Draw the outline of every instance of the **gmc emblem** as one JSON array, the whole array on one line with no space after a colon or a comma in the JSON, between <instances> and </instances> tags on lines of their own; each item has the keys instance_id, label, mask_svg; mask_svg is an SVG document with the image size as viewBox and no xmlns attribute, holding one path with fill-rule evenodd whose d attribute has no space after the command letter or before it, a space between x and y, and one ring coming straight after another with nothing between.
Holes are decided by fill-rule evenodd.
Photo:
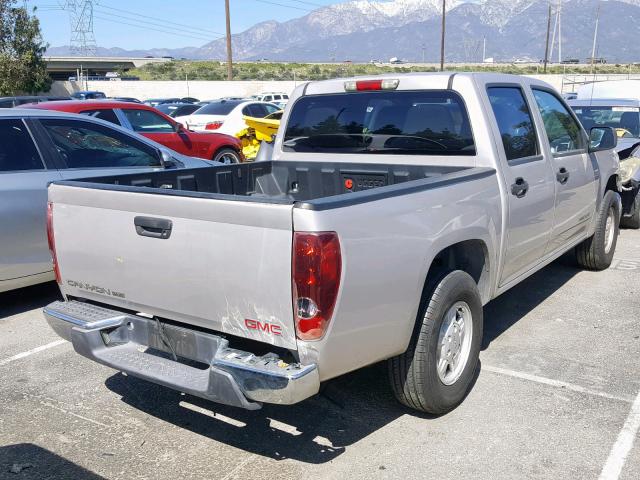
<instances>
[{"instance_id":1,"label":"gmc emblem","mask_svg":"<svg viewBox=\"0 0 640 480\"><path fill-rule=\"evenodd\" d=\"M265 322L265 323L258 321L250 319L245 319L245 325L248 329L253 330L257 330L261 331L275 335L280 336L282 335L281 327L277 325Z\"/></svg>"}]
</instances>

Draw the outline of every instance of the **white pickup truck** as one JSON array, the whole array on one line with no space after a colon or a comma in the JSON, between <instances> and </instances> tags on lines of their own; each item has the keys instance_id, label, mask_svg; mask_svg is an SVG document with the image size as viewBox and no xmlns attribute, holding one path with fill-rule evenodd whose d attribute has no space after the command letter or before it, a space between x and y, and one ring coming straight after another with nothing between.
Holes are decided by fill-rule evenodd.
<instances>
[{"instance_id":1,"label":"white pickup truck","mask_svg":"<svg viewBox=\"0 0 640 480\"><path fill-rule=\"evenodd\" d=\"M269 162L57 182L49 187L49 237L57 278L65 300L45 307L47 321L79 354L134 376L221 403L255 410L262 402L293 404L318 393L321 382L386 359L392 387L399 401L421 411L442 414L458 405L473 384L483 332L483 305L573 248L581 265L594 271L609 267L615 251L621 210L615 135L609 127L585 132L559 95L544 82L508 75L441 73L311 82L296 89L287 108Z\"/></svg>"}]
</instances>

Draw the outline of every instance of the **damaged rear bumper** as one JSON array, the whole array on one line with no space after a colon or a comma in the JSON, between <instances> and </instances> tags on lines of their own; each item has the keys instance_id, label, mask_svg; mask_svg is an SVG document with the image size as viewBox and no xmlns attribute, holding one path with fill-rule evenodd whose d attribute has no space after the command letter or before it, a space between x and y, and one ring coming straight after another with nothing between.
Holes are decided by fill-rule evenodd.
<instances>
[{"instance_id":1,"label":"damaged rear bumper","mask_svg":"<svg viewBox=\"0 0 640 480\"><path fill-rule=\"evenodd\" d=\"M156 320L76 301L61 302L57 301L44 308L44 314L49 324L58 335L72 343L76 352L97 362L142 379L216 402L252 410L260 408L261 402L280 404L294 404L315 394L319 389L319 375L316 365L287 364L273 354L259 357L247 352L230 348L227 339L217 335L166 324L160 325ZM154 351L172 353L193 363L175 361L165 355L152 354Z\"/></svg>"}]
</instances>

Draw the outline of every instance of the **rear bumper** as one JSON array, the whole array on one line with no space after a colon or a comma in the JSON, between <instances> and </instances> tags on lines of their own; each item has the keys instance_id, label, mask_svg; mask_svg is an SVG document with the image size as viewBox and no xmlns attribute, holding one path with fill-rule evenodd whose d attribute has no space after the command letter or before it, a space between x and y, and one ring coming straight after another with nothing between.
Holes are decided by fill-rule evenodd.
<instances>
[{"instance_id":1,"label":"rear bumper","mask_svg":"<svg viewBox=\"0 0 640 480\"><path fill-rule=\"evenodd\" d=\"M229 348L228 341L220 336L166 324L159 325L156 320L76 301L53 303L44 308L44 314L49 324L58 335L72 343L76 352L97 362L137 377L183 392L195 395L216 402L248 409L259 409L261 402L280 404L294 404L315 394L319 389L319 376L316 365L287 364L272 354L259 357L247 352ZM157 351L172 354L193 362L179 362L166 355L153 354Z\"/></svg>"}]
</instances>

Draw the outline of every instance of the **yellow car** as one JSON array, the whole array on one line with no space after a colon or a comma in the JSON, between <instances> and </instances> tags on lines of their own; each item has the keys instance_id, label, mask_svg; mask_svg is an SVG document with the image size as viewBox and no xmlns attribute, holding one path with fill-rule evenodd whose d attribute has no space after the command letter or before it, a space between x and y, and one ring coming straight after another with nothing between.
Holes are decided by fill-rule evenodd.
<instances>
[{"instance_id":1,"label":"yellow car","mask_svg":"<svg viewBox=\"0 0 640 480\"><path fill-rule=\"evenodd\" d=\"M243 118L248 127L237 133L236 137L240 139L242 143L242 151L247 161L252 161L256 157L262 141L271 142L278 131L283 112L284 111L280 110L264 118L259 118L244 116Z\"/></svg>"}]
</instances>

